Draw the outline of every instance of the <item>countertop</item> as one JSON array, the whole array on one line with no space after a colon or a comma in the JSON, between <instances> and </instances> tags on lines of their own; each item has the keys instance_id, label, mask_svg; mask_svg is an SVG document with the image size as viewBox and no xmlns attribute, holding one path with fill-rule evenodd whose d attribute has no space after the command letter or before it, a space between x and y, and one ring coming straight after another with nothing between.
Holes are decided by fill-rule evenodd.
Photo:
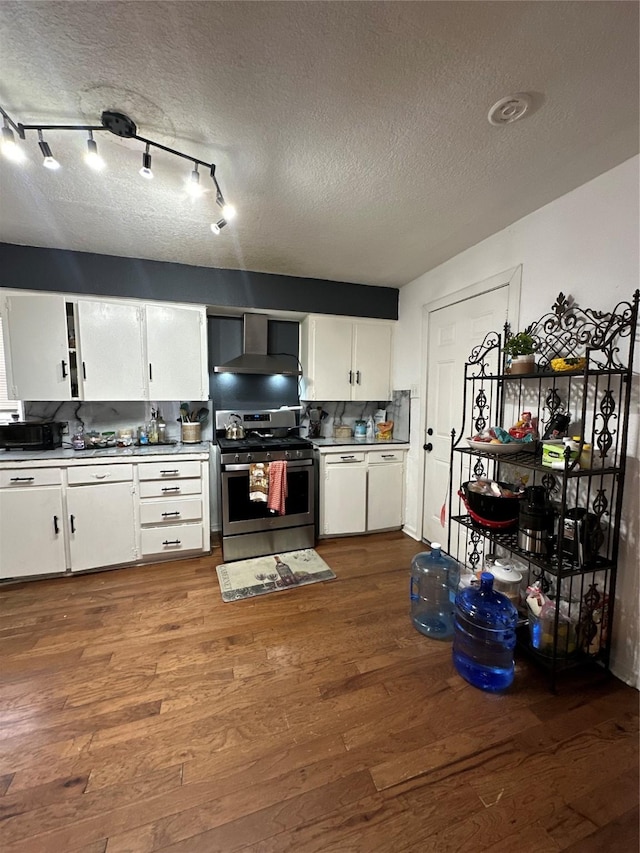
<instances>
[{"instance_id":1,"label":"countertop","mask_svg":"<svg viewBox=\"0 0 640 853\"><path fill-rule=\"evenodd\" d=\"M393 446L397 449L401 446L409 449L410 446L408 441L403 441L398 439L394 439L387 441L368 441L351 437L343 439L333 438L317 438L309 439L318 449L345 446L354 447L381 448Z\"/></svg>"},{"instance_id":2,"label":"countertop","mask_svg":"<svg viewBox=\"0 0 640 853\"><path fill-rule=\"evenodd\" d=\"M8 463L12 465L23 462L44 462L49 461L69 463L84 463L98 459L106 459L111 461L115 459L130 460L142 457L195 455L199 458L208 457L210 448L210 441L204 441L196 444L187 444L134 446L126 448L111 447L80 450L62 447L51 450L0 450L0 465L5 468Z\"/></svg>"}]
</instances>

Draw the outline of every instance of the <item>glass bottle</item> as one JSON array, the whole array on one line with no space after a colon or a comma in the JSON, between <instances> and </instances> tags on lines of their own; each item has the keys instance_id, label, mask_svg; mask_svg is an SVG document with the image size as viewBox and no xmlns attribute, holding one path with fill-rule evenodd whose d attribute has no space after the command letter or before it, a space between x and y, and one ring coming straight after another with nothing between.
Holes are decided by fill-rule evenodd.
<instances>
[{"instance_id":1,"label":"glass bottle","mask_svg":"<svg viewBox=\"0 0 640 853\"><path fill-rule=\"evenodd\" d=\"M148 442L150 444L158 444L158 432L157 425L156 414L154 410L152 410L152 415L147 428Z\"/></svg>"},{"instance_id":2,"label":"glass bottle","mask_svg":"<svg viewBox=\"0 0 640 853\"><path fill-rule=\"evenodd\" d=\"M157 425L158 443L162 444L166 443L167 438L166 433L166 424L159 410L158 410L156 419Z\"/></svg>"}]
</instances>

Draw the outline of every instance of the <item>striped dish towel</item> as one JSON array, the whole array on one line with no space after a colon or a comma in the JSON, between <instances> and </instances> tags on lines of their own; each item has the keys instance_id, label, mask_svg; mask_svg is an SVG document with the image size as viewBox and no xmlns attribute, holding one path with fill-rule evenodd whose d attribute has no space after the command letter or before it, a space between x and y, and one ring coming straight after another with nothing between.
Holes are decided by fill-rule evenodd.
<instances>
[{"instance_id":1,"label":"striped dish towel","mask_svg":"<svg viewBox=\"0 0 640 853\"><path fill-rule=\"evenodd\" d=\"M275 511L280 515L285 515L285 503L287 495L287 461L276 461L270 463L269 468L268 509Z\"/></svg>"}]
</instances>

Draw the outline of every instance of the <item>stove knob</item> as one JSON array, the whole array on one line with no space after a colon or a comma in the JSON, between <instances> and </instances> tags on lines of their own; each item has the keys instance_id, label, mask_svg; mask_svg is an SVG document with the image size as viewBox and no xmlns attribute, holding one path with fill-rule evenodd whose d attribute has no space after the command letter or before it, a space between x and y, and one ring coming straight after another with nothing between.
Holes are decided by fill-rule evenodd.
<instances>
[{"instance_id":1,"label":"stove knob","mask_svg":"<svg viewBox=\"0 0 640 853\"><path fill-rule=\"evenodd\" d=\"M290 458L290 454L288 450L285 450L284 453L285 459L289 459Z\"/></svg>"},{"instance_id":2,"label":"stove knob","mask_svg":"<svg viewBox=\"0 0 640 853\"><path fill-rule=\"evenodd\" d=\"M299 459L302 455L302 451L298 449L296 452L296 455Z\"/></svg>"},{"instance_id":3,"label":"stove knob","mask_svg":"<svg viewBox=\"0 0 640 853\"><path fill-rule=\"evenodd\" d=\"M246 457L248 463L249 462L253 459L251 458L253 458L251 453L248 453Z\"/></svg>"},{"instance_id":4,"label":"stove knob","mask_svg":"<svg viewBox=\"0 0 640 853\"><path fill-rule=\"evenodd\" d=\"M240 462L240 456L237 452L234 457L234 461L237 463Z\"/></svg>"},{"instance_id":5,"label":"stove knob","mask_svg":"<svg viewBox=\"0 0 640 853\"><path fill-rule=\"evenodd\" d=\"M270 452L267 452L266 454L266 458L267 460L271 460L272 457Z\"/></svg>"}]
</instances>

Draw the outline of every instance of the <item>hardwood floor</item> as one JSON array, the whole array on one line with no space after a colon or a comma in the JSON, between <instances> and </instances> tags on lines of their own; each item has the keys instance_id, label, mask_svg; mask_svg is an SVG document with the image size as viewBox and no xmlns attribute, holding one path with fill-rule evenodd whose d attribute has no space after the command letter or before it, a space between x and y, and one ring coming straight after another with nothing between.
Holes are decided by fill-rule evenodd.
<instances>
[{"instance_id":1,"label":"hardwood floor","mask_svg":"<svg viewBox=\"0 0 640 853\"><path fill-rule=\"evenodd\" d=\"M547 677L529 661L518 659L515 683L505 695L488 695L464 683L451 665L451 645L428 640L414 630L408 618L408 564L421 545L400 533L323 541L317 548L339 579L246 601L222 603L215 571L220 551L207 558L0 587L0 847L4 853L231 853L238 850L265 853L508 851L638 851L638 693L615 679L562 681L558 696L549 693Z\"/></svg>"}]
</instances>

